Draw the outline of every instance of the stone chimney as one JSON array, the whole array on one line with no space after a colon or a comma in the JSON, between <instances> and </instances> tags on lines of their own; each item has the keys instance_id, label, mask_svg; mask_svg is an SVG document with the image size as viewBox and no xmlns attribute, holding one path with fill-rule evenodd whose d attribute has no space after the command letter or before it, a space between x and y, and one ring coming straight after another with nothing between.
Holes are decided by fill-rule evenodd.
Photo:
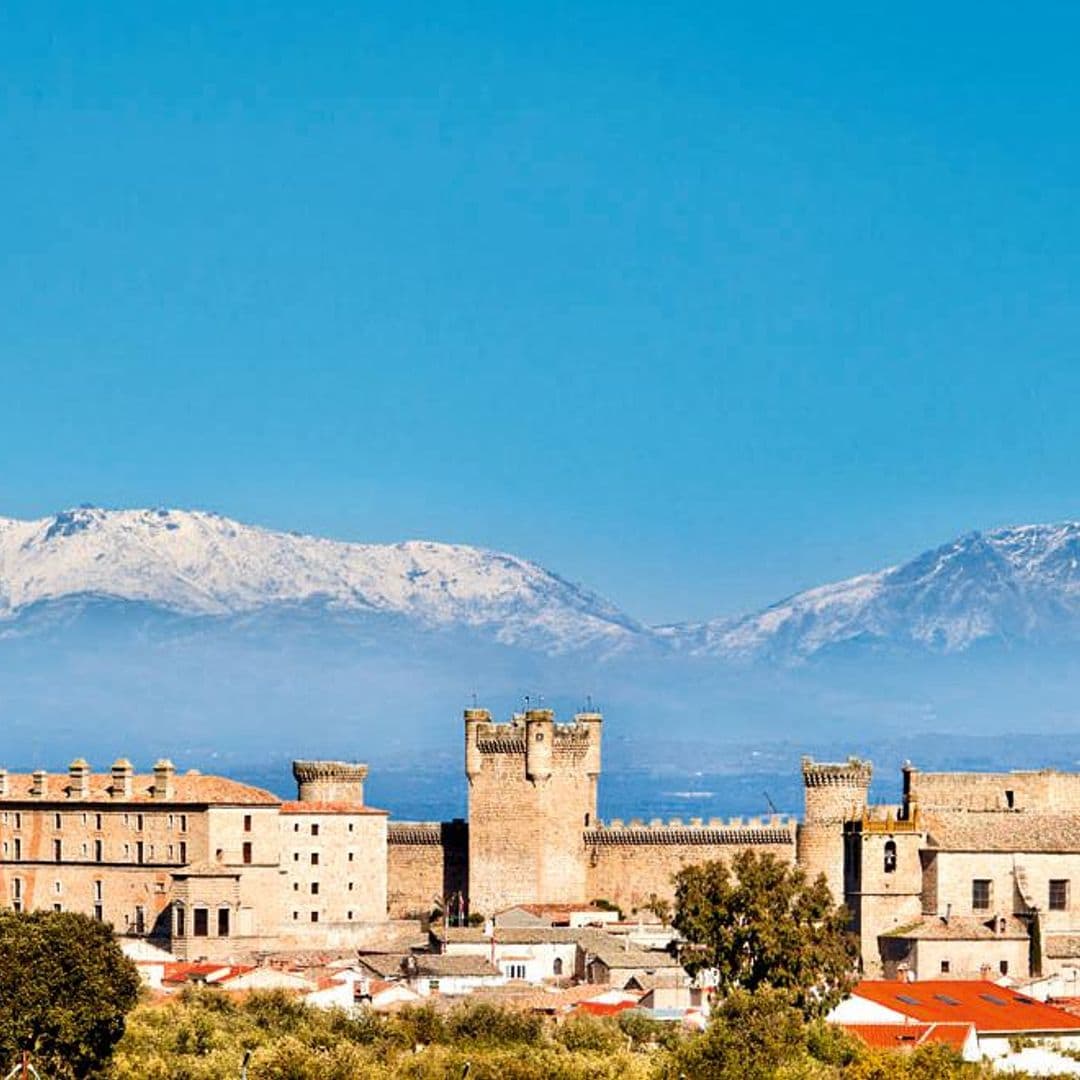
<instances>
[{"instance_id":1,"label":"stone chimney","mask_svg":"<svg viewBox=\"0 0 1080 1080\"><path fill-rule=\"evenodd\" d=\"M47 793L47 785L48 775L46 771L42 769L33 770L30 795L35 798L43 798Z\"/></svg>"},{"instance_id":2,"label":"stone chimney","mask_svg":"<svg viewBox=\"0 0 1080 1080\"><path fill-rule=\"evenodd\" d=\"M175 767L170 759L159 759L153 767L154 782L153 789L153 799L158 800L170 800L174 798L174 785Z\"/></svg>"},{"instance_id":3,"label":"stone chimney","mask_svg":"<svg viewBox=\"0 0 1080 1080\"><path fill-rule=\"evenodd\" d=\"M124 757L114 762L111 768L111 775L112 781L110 794L113 799L131 799L133 791L133 779L134 771L131 762Z\"/></svg>"},{"instance_id":4,"label":"stone chimney","mask_svg":"<svg viewBox=\"0 0 1080 1080\"><path fill-rule=\"evenodd\" d=\"M88 797L89 791L90 765L84 758L77 758L69 764L69 799L84 799Z\"/></svg>"}]
</instances>

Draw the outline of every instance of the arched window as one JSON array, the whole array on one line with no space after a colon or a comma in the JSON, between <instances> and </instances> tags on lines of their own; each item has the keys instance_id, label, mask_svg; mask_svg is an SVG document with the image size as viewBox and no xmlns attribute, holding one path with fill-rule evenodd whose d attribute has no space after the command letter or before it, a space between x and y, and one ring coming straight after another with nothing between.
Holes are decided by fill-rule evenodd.
<instances>
[{"instance_id":1,"label":"arched window","mask_svg":"<svg viewBox=\"0 0 1080 1080\"><path fill-rule=\"evenodd\" d=\"M553 966L553 974L560 977L563 973L563 963L562 959L558 957L554 959Z\"/></svg>"},{"instance_id":2,"label":"arched window","mask_svg":"<svg viewBox=\"0 0 1080 1080\"><path fill-rule=\"evenodd\" d=\"M897 849L895 841L889 839L884 846L883 868L885 873L891 873L895 872L897 864Z\"/></svg>"}]
</instances>

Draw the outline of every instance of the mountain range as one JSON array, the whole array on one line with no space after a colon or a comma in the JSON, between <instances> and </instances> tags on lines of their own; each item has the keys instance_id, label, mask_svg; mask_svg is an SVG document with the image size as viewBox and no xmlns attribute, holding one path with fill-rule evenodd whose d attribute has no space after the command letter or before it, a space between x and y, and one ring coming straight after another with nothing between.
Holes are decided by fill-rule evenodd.
<instances>
[{"instance_id":1,"label":"mountain range","mask_svg":"<svg viewBox=\"0 0 1080 1080\"><path fill-rule=\"evenodd\" d=\"M267 612L318 611L327 616L365 617L371 622L395 620L420 631L463 631L500 645L552 654L584 653L605 656L644 649L728 662L798 663L838 651L898 649L944 654L963 652L977 644L1057 643L1074 640L1080 627L1080 524L1030 525L967 534L902 564L801 592L758 612L701 623L650 627L590 590L518 556L469 546L417 541L388 545L346 543L249 526L212 513L163 509L113 510L84 507L33 521L0 518L0 637L26 625L38 611L95 600L135 605L192 620L219 620Z\"/></svg>"},{"instance_id":2,"label":"mountain range","mask_svg":"<svg viewBox=\"0 0 1080 1080\"><path fill-rule=\"evenodd\" d=\"M477 699L501 716L539 694L563 716L590 700L609 717L604 751L609 767L702 769L706 761L723 772L814 745L873 755L875 745L925 761L925 745L942 735L1080 731L1080 524L1032 525L968 534L904 563L796 594L761 611L703 622L651 627L592 591L519 556L467 546L418 541L389 545L346 543L259 528L197 510L80 508L35 521L0 518L0 766L62 766L70 756L169 755L202 768L296 755L354 756L415 775L420 763L457 777L460 707Z\"/></svg>"}]
</instances>

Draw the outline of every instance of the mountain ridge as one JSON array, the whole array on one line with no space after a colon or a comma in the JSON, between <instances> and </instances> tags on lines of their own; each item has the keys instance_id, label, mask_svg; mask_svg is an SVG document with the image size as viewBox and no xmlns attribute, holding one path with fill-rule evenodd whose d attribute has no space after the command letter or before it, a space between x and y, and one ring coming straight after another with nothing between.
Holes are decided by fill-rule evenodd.
<instances>
[{"instance_id":1,"label":"mountain ridge","mask_svg":"<svg viewBox=\"0 0 1080 1080\"><path fill-rule=\"evenodd\" d=\"M397 617L424 630L466 629L498 644L555 654L589 652L606 656L648 647L717 662L801 664L842 650L898 648L942 654L960 653L988 640L1006 644L1080 639L1080 523L1020 525L967 533L896 565L800 591L757 612L702 622L648 626L598 594L522 557L481 547L416 540L392 544L365 544L264 529L205 511L165 509L103 509L86 506L32 521L0 517L0 624L39 608L97 597L160 608L184 617L221 619L294 606L375 618Z\"/></svg>"}]
</instances>

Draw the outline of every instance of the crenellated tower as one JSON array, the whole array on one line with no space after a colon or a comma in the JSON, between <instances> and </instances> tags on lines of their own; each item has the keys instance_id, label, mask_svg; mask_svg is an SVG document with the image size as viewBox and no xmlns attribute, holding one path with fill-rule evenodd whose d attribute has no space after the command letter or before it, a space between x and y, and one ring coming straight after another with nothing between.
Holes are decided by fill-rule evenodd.
<instances>
[{"instance_id":1,"label":"crenellated tower","mask_svg":"<svg viewBox=\"0 0 1080 1080\"><path fill-rule=\"evenodd\" d=\"M837 903L844 903L846 898L845 865L845 827L847 823L861 819L866 809L872 772L872 764L853 757L842 763L822 763L805 756L802 760L802 773L805 791L805 814L798 835L798 863L811 880L823 873Z\"/></svg>"},{"instance_id":2,"label":"crenellated tower","mask_svg":"<svg viewBox=\"0 0 1080 1080\"><path fill-rule=\"evenodd\" d=\"M324 760L298 760L293 762L292 771L298 786L298 799L303 802L333 802L363 804L363 785L368 773L368 765L360 763Z\"/></svg>"},{"instance_id":3,"label":"crenellated tower","mask_svg":"<svg viewBox=\"0 0 1080 1080\"><path fill-rule=\"evenodd\" d=\"M469 804L469 899L471 911L489 914L513 904L533 902L578 903L588 900L584 830L595 824L600 758L602 716L597 713L578 713L571 724L557 724L552 709L530 709L504 724L493 723L489 710L468 708L464 713Z\"/></svg>"}]
</instances>

